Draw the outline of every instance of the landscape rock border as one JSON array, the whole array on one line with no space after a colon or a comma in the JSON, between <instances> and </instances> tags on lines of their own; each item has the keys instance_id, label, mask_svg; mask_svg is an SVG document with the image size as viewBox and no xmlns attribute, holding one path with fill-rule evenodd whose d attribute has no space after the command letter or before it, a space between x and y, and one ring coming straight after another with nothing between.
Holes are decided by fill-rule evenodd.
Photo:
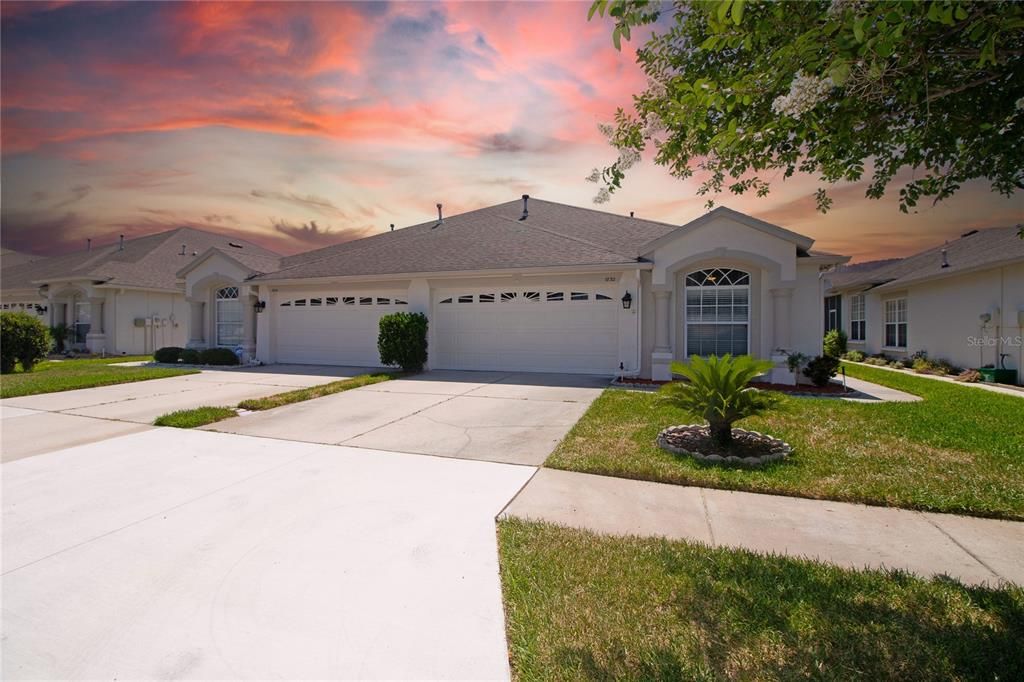
<instances>
[{"instance_id":1,"label":"landscape rock border","mask_svg":"<svg viewBox=\"0 0 1024 682\"><path fill-rule=\"evenodd\" d=\"M760 440L766 443L771 449L770 453L757 457L724 456L713 454L707 455L675 446L669 443L666 436L671 434L689 432L699 432L702 437L709 437L708 426L701 424L691 424L666 427L658 434L657 443L660 448L673 454L690 456L699 462L709 464L739 466L751 468L759 468L769 463L783 460L793 453L793 447L785 441L763 433L737 428L732 431L755 436Z\"/></svg>"}]
</instances>

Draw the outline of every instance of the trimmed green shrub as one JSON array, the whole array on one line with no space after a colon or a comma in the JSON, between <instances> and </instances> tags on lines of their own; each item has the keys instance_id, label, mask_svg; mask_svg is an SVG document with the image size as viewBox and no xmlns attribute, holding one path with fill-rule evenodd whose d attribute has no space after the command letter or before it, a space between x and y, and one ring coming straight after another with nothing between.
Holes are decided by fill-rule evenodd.
<instances>
[{"instance_id":1,"label":"trimmed green shrub","mask_svg":"<svg viewBox=\"0 0 1024 682\"><path fill-rule=\"evenodd\" d=\"M180 356L181 362L187 364L200 364L200 353L198 350L191 348L186 348L181 350Z\"/></svg>"},{"instance_id":2,"label":"trimmed green shrub","mask_svg":"<svg viewBox=\"0 0 1024 682\"><path fill-rule=\"evenodd\" d=\"M164 347L159 349L154 352L154 358L157 362L166 363L177 363L179 360L184 349L171 346L173 347Z\"/></svg>"},{"instance_id":3,"label":"trimmed green shrub","mask_svg":"<svg viewBox=\"0 0 1024 682\"><path fill-rule=\"evenodd\" d=\"M398 366L408 373L421 371L427 360L427 337L428 321L426 316L421 313L400 312L382 316L379 321L378 347L382 364L388 366Z\"/></svg>"},{"instance_id":4,"label":"trimmed green shrub","mask_svg":"<svg viewBox=\"0 0 1024 682\"><path fill-rule=\"evenodd\" d=\"M854 362L865 362L865 356L863 352L856 350L846 352L842 355L842 359Z\"/></svg>"},{"instance_id":5,"label":"trimmed green shrub","mask_svg":"<svg viewBox=\"0 0 1024 682\"><path fill-rule=\"evenodd\" d=\"M13 372L17 363L20 362L24 371L31 371L35 364L46 356L51 344L49 330L36 316L21 312L2 312L0 316L0 372L5 373Z\"/></svg>"},{"instance_id":6,"label":"trimmed green shrub","mask_svg":"<svg viewBox=\"0 0 1024 682\"><path fill-rule=\"evenodd\" d=\"M239 365L239 360L233 351L227 348L216 347L202 350L199 354L199 364L214 365Z\"/></svg>"},{"instance_id":7,"label":"trimmed green shrub","mask_svg":"<svg viewBox=\"0 0 1024 682\"><path fill-rule=\"evenodd\" d=\"M677 362L672 363L672 372L685 378L687 382L675 381L663 386L660 390L662 400L684 411L707 421L712 439L720 445L728 445L732 440L732 424L742 419L764 413L777 405L780 399L778 395L748 386L749 382L773 368L772 361L758 360L749 355L733 356L727 354L721 357L713 356L706 358L693 355L688 365Z\"/></svg>"},{"instance_id":8,"label":"trimmed green shrub","mask_svg":"<svg viewBox=\"0 0 1024 682\"><path fill-rule=\"evenodd\" d=\"M823 342L823 355L829 357L839 359L847 350L847 336L844 330L838 329L832 329L825 334Z\"/></svg>"},{"instance_id":9,"label":"trimmed green shrub","mask_svg":"<svg viewBox=\"0 0 1024 682\"><path fill-rule=\"evenodd\" d=\"M815 386L822 387L828 384L831 378L835 376L840 364L838 358L823 355L816 357L808 363L807 367L803 370L803 374L812 381Z\"/></svg>"}]
</instances>

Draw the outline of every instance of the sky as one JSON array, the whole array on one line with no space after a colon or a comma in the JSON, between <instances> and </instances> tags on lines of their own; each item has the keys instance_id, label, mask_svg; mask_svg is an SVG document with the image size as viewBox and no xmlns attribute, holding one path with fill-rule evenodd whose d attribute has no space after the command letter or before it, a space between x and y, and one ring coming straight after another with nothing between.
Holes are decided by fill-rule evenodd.
<instances>
[{"instance_id":1,"label":"sky","mask_svg":"<svg viewBox=\"0 0 1024 682\"><path fill-rule=\"evenodd\" d=\"M129 3L4 2L0 7L2 38L0 87L1 241L6 248L47 255L83 249L88 237L97 245L186 225L243 237L286 255L431 219L441 202L447 215L530 196L679 224L703 215L707 198L695 195L699 179L677 180L646 157L608 204L593 206L596 186L584 180L592 168L609 164L616 157L596 128L645 85L634 51L638 38L615 51L607 21L586 21L589 2L443 3ZM973 229L1024 221L1024 198L994 195L983 181L968 184L956 197L908 216L899 212L894 190L883 200L866 200L862 183L834 187L834 208L824 216L814 209L815 178L800 175L775 185L769 197L720 195L717 202L815 238L815 248L850 255L857 261L908 255Z\"/></svg>"}]
</instances>

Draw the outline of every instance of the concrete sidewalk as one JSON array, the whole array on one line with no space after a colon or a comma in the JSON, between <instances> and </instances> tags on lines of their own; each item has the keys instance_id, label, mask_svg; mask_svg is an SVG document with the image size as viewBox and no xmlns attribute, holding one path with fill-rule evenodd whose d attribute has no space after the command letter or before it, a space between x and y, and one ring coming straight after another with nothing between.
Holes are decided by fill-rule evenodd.
<instances>
[{"instance_id":1,"label":"concrete sidewalk","mask_svg":"<svg viewBox=\"0 0 1024 682\"><path fill-rule=\"evenodd\" d=\"M579 473L542 468L500 515L546 521L615 535L647 535L702 542L714 546L744 548L759 552L812 558L851 568L898 568L926 577L946 575L970 584L1012 582L1024 586L1024 523L808 499L662 484Z\"/></svg>"}]
</instances>

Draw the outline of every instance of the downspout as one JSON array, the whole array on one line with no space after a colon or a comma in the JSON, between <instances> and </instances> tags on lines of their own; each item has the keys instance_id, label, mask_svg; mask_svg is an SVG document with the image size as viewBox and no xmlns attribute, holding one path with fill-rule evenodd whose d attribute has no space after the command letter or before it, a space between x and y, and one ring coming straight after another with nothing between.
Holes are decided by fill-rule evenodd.
<instances>
[{"instance_id":1,"label":"downspout","mask_svg":"<svg viewBox=\"0 0 1024 682\"><path fill-rule=\"evenodd\" d=\"M641 372L642 352L642 308L643 304L642 273L638 268L635 272L635 277L637 292L637 302L636 325L637 329L636 336L635 376L639 376Z\"/></svg>"}]
</instances>

